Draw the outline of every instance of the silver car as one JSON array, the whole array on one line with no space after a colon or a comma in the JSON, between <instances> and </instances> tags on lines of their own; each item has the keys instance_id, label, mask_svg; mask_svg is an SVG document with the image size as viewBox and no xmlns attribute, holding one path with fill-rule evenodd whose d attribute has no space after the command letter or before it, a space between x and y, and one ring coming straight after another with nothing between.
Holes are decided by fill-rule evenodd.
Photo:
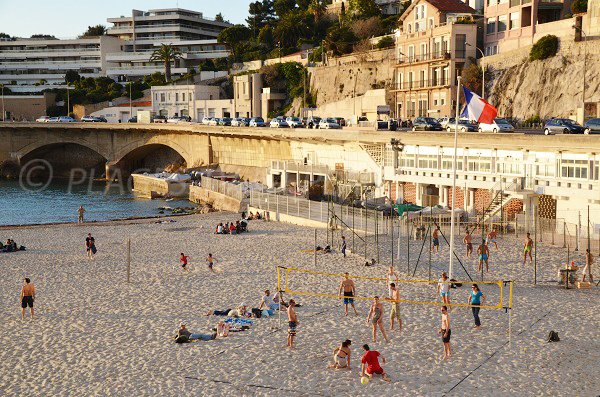
<instances>
[{"instance_id":1,"label":"silver car","mask_svg":"<svg viewBox=\"0 0 600 397\"><path fill-rule=\"evenodd\" d=\"M479 132L490 132L494 133L503 132L514 132L514 128L507 120L500 118L495 118L492 123L488 124L484 123L480 123L478 129Z\"/></svg>"},{"instance_id":2,"label":"silver car","mask_svg":"<svg viewBox=\"0 0 600 397\"><path fill-rule=\"evenodd\" d=\"M282 117L277 117L273 119L272 119L269 125L270 125L270 128L288 128L289 126L285 119Z\"/></svg>"},{"instance_id":3,"label":"silver car","mask_svg":"<svg viewBox=\"0 0 600 397\"><path fill-rule=\"evenodd\" d=\"M318 125L319 130L320 129L340 129L341 127L335 118L324 118L322 119L321 119Z\"/></svg>"},{"instance_id":4,"label":"silver car","mask_svg":"<svg viewBox=\"0 0 600 397\"><path fill-rule=\"evenodd\" d=\"M298 117L293 117L289 116L291 117L287 117L286 121L290 128L300 128L304 127L304 125L302 121L303 120Z\"/></svg>"}]
</instances>

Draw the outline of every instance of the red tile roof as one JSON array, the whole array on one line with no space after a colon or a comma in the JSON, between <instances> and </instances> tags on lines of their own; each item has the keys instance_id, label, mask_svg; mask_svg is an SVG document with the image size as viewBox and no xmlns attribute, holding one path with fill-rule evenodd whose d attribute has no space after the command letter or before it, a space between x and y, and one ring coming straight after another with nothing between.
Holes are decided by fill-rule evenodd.
<instances>
[{"instance_id":1,"label":"red tile roof","mask_svg":"<svg viewBox=\"0 0 600 397\"><path fill-rule=\"evenodd\" d=\"M132 104L133 107L150 107L152 106L152 102L150 101L137 101L139 102L133 101ZM131 105L128 103L129 102L117 105L119 107L128 107Z\"/></svg>"},{"instance_id":2,"label":"red tile roof","mask_svg":"<svg viewBox=\"0 0 600 397\"><path fill-rule=\"evenodd\" d=\"M469 13L476 13L477 11L472 8L468 5L462 1L458 0L424 0L429 3L440 11L442 12Z\"/></svg>"}]
</instances>

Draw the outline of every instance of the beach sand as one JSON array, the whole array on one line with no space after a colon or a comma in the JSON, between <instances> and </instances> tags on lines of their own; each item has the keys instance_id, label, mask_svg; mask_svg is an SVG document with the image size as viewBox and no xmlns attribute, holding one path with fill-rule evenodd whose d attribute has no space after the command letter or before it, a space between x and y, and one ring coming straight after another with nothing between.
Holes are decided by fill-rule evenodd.
<instances>
[{"instance_id":1,"label":"beach sand","mask_svg":"<svg viewBox=\"0 0 600 397\"><path fill-rule=\"evenodd\" d=\"M12 238L28 248L23 252L0 255L0 394L8 396L119 396L130 395L183 396L267 395L282 396L462 395L595 396L600 393L600 290L560 289L555 282L558 266L565 261L564 249L543 246L538 249L538 286L533 286L533 266L521 264L521 241L511 237L499 238L500 252L492 251L491 268L485 279L515 280L511 347L508 343L508 315L502 310L481 310L482 330L474 330L470 308L456 308L451 312L453 358L441 363L442 345L438 333L440 319L439 306L402 304L401 310L405 331L391 333L391 341L372 343L366 317L370 302L356 301L360 316L344 316L340 300L299 295L297 348L286 350L287 321L282 317L283 330L278 330L278 317L256 319L252 329L213 341L179 345L172 341L181 320L193 332L209 333L220 318L203 316L210 309L235 308L240 302L257 308L264 289L276 290L276 266L282 266L384 278L391 253L382 247L380 266L364 267L364 258L353 254L345 258L339 253L319 255L316 269L312 255L301 251L313 248L314 229L273 222L250 221L250 232L239 236L213 235L215 223L236 220L236 214L217 213L174 218L175 222L138 221L81 225L61 225L3 229L0 239ZM368 343L388 359L384 366L393 381L389 384L376 377L367 386L359 383L361 344ZM22 278L30 277L37 288L36 319L21 321L19 299ZM327 370L333 348L346 339L352 339L352 370ZM291 285L332 293L340 279L292 274ZM399 284L403 299L436 300L435 286ZM357 280L358 293L386 295L386 284ZM432 267L435 280L447 266L448 248L442 245L442 253L433 255ZM94 261L86 260L83 241L89 231L95 236L99 253ZM193 271L186 275L177 266L180 251L190 256ZM130 237L132 250L131 284L126 282L126 241ZM218 260L216 273L208 273L204 259L210 251ZM397 265L403 278L407 272L404 245ZM546 343L549 330L558 331L561 342ZM483 291L496 301L498 290L483 284ZM456 291L456 299L464 300L469 284ZM417 277L428 277L426 264L417 270ZM325 246L325 230L319 230L319 244ZM472 277L475 259L465 262ZM413 241L412 262L420 245ZM386 303L384 317L387 330L389 307ZM464 278L464 272L457 270L457 278Z\"/></svg>"}]
</instances>

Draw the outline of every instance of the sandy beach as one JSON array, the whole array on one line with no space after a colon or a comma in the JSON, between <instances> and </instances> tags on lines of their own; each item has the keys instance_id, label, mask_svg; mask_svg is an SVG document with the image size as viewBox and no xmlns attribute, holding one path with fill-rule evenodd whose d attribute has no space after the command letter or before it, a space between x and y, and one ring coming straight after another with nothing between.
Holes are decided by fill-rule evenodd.
<instances>
[{"instance_id":1,"label":"sandy beach","mask_svg":"<svg viewBox=\"0 0 600 397\"><path fill-rule=\"evenodd\" d=\"M565 255L561 248L543 246L538 251L538 285L534 287L532 266L521 264L522 238L499 237L500 252L492 251L490 272L485 279L515 280L511 347L508 343L508 315L502 310L481 310L482 330L474 330L471 310L458 307L451 312L453 358L441 362L442 344L437 332L441 318L438 305L400 305L405 331L391 333L391 341L373 343L366 317L370 302L356 301L360 315L344 317L340 300L307 296L294 297L301 303L296 349L286 349L287 322L282 320L283 330L278 330L278 317L256 319L251 329L212 341L177 345L172 340L182 320L192 332L210 333L220 318L203 316L208 310L234 308L241 303L257 308L264 289L276 290L276 265L373 277L385 277L389 255L382 247L382 264L365 268L363 256L336 253L319 255L316 269L312 255L301 251L313 248L314 229L274 222L250 221L250 232L237 236L212 234L217 223L238 220L237 214L216 213L173 218L173 223L158 223L154 220L77 225L57 225L0 229L0 240L12 238L27 251L0 255L0 394L8 396L116 396L133 395L156 396L263 396L477 395L482 396L597 396L600 392L600 290L566 290L556 285L556 272ZM388 359L384 367L393 381L389 384L378 378L363 386L359 380L361 345L367 343ZM31 277L37 291L35 320L20 320L19 294L23 277ZM352 370L327 370L333 348L346 339L352 339ZM328 291L341 280L296 275L295 286L314 286L316 291ZM403 298L436 300L435 285L414 288L400 284ZM442 245L441 253L433 256L434 279L447 267L448 249ZM93 234L99 251L93 262L85 257L84 240L88 232ZM387 295L386 284L357 283L358 291ZM131 283L126 282L125 240L131 238L132 256ZM190 256L192 271L186 275L177 266L180 251ZM218 260L215 273L208 272L204 259L210 251ZM558 331L561 342L546 343L549 330ZM405 258L402 250L399 267L401 276L405 276ZM469 273L476 267L475 258L465 262ZM385 326L389 330L389 304L385 304ZM424 265L416 272L419 279L428 276ZM325 245L325 230L319 230L319 244ZM492 287L482 286L484 292L493 297ZM467 294L468 284L456 295Z\"/></svg>"}]
</instances>

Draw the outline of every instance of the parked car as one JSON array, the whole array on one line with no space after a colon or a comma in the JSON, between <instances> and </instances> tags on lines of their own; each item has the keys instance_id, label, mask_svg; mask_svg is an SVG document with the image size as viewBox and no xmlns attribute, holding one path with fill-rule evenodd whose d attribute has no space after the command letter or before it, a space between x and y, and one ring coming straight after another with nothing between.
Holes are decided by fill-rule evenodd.
<instances>
[{"instance_id":1,"label":"parked car","mask_svg":"<svg viewBox=\"0 0 600 397\"><path fill-rule=\"evenodd\" d=\"M128 123L135 123L139 122L137 120L137 116L134 116L128 119Z\"/></svg>"},{"instance_id":2,"label":"parked car","mask_svg":"<svg viewBox=\"0 0 600 397\"><path fill-rule=\"evenodd\" d=\"M81 118L81 122L90 122L94 123L101 122L107 122L106 118L105 118L102 116L92 116L88 115Z\"/></svg>"},{"instance_id":3,"label":"parked car","mask_svg":"<svg viewBox=\"0 0 600 397\"><path fill-rule=\"evenodd\" d=\"M201 121L201 124L205 125L209 125L211 120L214 118L210 117L203 117Z\"/></svg>"},{"instance_id":4,"label":"parked car","mask_svg":"<svg viewBox=\"0 0 600 397\"><path fill-rule=\"evenodd\" d=\"M338 124L342 127L346 126L346 120L344 118L340 117L335 117L336 120Z\"/></svg>"},{"instance_id":5,"label":"parked car","mask_svg":"<svg viewBox=\"0 0 600 397\"><path fill-rule=\"evenodd\" d=\"M291 116L286 118L286 121L290 128L303 128L304 126L302 119L301 119L298 117L291 117Z\"/></svg>"},{"instance_id":6,"label":"parked car","mask_svg":"<svg viewBox=\"0 0 600 397\"><path fill-rule=\"evenodd\" d=\"M254 117L253 119L252 117L249 123L249 127L266 127L266 123L265 123L263 118L261 117Z\"/></svg>"},{"instance_id":7,"label":"parked car","mask_svg":"<svg viewBox=\"0 0 600 397\"><path fill-rule=\"evenodd\" d=\"M587 134L600 133L600 118L595 118L587 121L584 125L585 131L584 129L584 134Z\"/></svg>"},{"instance_id":8,"label":"parked car","mask_svg":"<svg viewBox=\"0 0 600 397\"><path fill-rule=\"evenodd\" d=\"M59 117L58 118L58 122L61 123L68 123L75 122L77 121L73 118L69 116L61 116Z\"/></svg>"},{"instance_id":9,"label":"parked car","mask_svg":"<svg viewBox=\"0 0 600 397\"><path fill-rule=\"evenodd\" d=\"M49 122L50 118L50 116L42 116L38 118L34 121L39 122Z\"/></svg>"},{"instance_id":10,"label":"parked car","mask_svg":"<svg viewBox=\"0 0 600 397\"><path fill-rule=\"evenodd\" d=\"M413 127L412 128L413 131L423 130L424 131L442 131L442 127L440 123L436 119L429 117L416 117L412 123Z\"/></svg>"},{"instance_id":11,"label":"parked car","mask_svg":"<svg viewBox=\"0 0 600 397\"><path fill-rule=\"evenodd\" d=\"M250 119L246 118L235 118L231 120L231 126L240 127L247 127L249 124Z\"/></svg>"},{"instance_id":12,"label":"parked car","mask_svg":"<svg viewBox=\"0 0 600 397\"><path fill-rule=\"evenodd\" d=\"M218 125L223 126L231 126L231 123L232 119L228 117L224 117L224 118L219 119Z\"/></svg>"},{"instance_id":13,"label":"parked car","mask_svg":"<svg viewBox=\"0 0 600 397\"><path fill-rule=\"evenodd\" d=\"M208 124L208 125L213 126L218 126L219 124L220 119L218 118L211 118L211 119Z\"/></svg>"},{"instance_id":14,"label":"parked car","mask_svg":"<svg viewBox=\"0 0 600 397\"><path fill-rule=\"evenodd\" d=\"M49 118L47 122L53 123L58 122L59 122L59 117L52 117L50 118Z\"/></svg>"},{"instance_id":15,"label":"parked car","mask_svg":"<svg viewBox=\"0 0 600 397\"><path fill-rule=\"evenodd\" d=\"M495 118L491 124L479 123L478 132L490 132L494 133L501 132L514 132L514 127L507 120L500 118Z\"/></svg>"},{"instance_id":16,"label":"parked car","mask_svg":"<svg viewBox=\"0 0 600 397\"><path fill-rule=\"evenodd\" d=\"M476 132L478 128L476 124L474 124L467 120L463 120L459 119L458 122L458 130L463 133L468 132ZM452 122L448 122L446 126L446 131L451 132L455 131L456 127L456 123L454 121Z\"/></svg>"},{"instance_id":17,"label":"parked car","mask_svg":"<svg viewBox=\"0 0 600 397\"><path fill-rule=\"evenodd\" d=\"M318 125L319 130L320 129L341 129L341 126L340 126L335 118L325 118L321 119Z\"/></svg>"},{"instance_id":18,"label":"parked car","mask_svg":"<svg viewBox=\"0 0 600 397\"><path fill-rule=\"evenodd\" d=\"M174 116L167 119L167 123L174 123L176 124L189 121L188 116Z\"/></svg>"},{"instance_id":19,"label":"parked car","mask_svg":"<svg viewBox=\"0 0 600 397\"><path fill-rule=\"evenodd\" d=\"M320 117L312 116L306 120L306 124L305 124L307 128L318 128L319 122L320 124L321 119Z\"/></svg>"},{"instance_id":20,"label":"parked car","mask_svg":"<svg viewBox=\"0 0 600 397\"><path fill-rule=\"evenodd\" d=\"M446 129L448 122L453 123L455 119L454 117L444 117L439 119L438 120L438 121L444 130Z\"/></svg>"},{"instance_id":21,"label":"parked car","mask_svg":"<svg viewBox=\"0 0 600 397\"><path fill-rule=\"evenodd\" d=\"M584 128L578 123L570 119L558 118L554 118L547 121L544 126L544 135L557 134L584 134Z\"/></svg>"},{"instance_id":22,"label":"parked car","mask_svg":"<svg viewBox=\"0 0 600 397\"><path fill-rule=\"evenodd\" d=\"M152 121L154 123L167 123L167 118L166 116L158 115L156 117L155 115Z\"/></svg>"},{"instance_id":23,"label":"parked car","mask_svg":"<svg viewBox=\"0 0 600 397\"><path fill-rule=\"evenodd\" d=\"M272 128L288 128L289 126L285 119L283 117L279 116L271 120L269 125L271 129Z\"/></svg>"}]
</instances>

